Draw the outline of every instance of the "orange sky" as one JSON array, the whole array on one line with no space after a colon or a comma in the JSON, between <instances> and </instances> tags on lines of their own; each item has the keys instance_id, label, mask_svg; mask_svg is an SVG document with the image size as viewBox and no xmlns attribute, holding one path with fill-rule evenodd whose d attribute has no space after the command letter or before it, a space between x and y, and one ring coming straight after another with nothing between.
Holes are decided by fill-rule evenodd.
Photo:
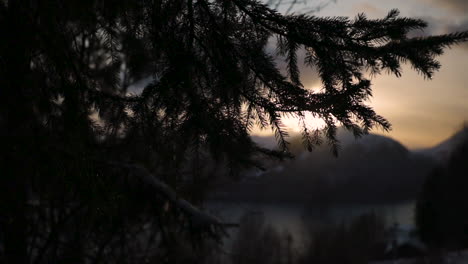
<instances>
[{"instance_id":1,"label":"orange sky","mask_svg":"<svg viewBox=\"0 0 468 264\"><path fill-rule=\"evenodd\" d=\"M435 74L433 80L425 80L422 76L411 70L409 66L405 67L402 78L385 75L378 76L373 79L373 97L369 103L373 106L377 113L387 118L393 124L393 129L388 134L378 130L373 132L392 137L411 149L430 147L448 138L461 127L464 121L468 121L468 44L455 47L447 51L440 59L442 66L441 70ZM336 4L329 5L317 14L325 16L338 15L354 17L357 13L364 12L370 17L382 17L392 8L398 8L404 16L419 17L429 22L427 34L438 34L460 30L468 30L468 0L371 0L337 0ZM308 71L302 75L305 87L318 87L319 83ZM297 122L293 120L283 120L292 130L297 130ZM270 132L253 131L257 134L265 134Z\"/></svg>"}]
</instances>

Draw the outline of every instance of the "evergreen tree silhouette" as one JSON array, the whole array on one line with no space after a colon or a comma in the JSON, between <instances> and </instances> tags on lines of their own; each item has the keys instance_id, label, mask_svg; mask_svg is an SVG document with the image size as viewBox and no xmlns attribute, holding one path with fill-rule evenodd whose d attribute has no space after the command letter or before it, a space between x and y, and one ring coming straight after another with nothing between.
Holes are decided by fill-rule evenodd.
<instances>
[{"instance_id":1,"label":"evergreen tree silhouette","mask_svg":"<svg viewBox=\"0 0 468 264\"><path fill-rule=\"evenodd\" d=\"M427 178L418 198L415 210L415 220L420 238L431 248L458 249L462 249L468 247L468 208L466 195L466 191L468 187L468 139L465 126L464 131L464 138L461 143L452 154L446 166L434 170Z\"/></svg>"},{"instance_id":2,"label":"evergreen tree silhouette","mask_svg":"<svg viewBox=\"0 0 468 264\"><path fill-rule=\"evenodd\" d=\"M428 79L440 66L436 59L448 46L467 40L468 32L408 39L407 32L427 27L423 20L400 17L395 9L382 19L372 20L361 14L354 19L303 15L283 15L255 0L172 0L114 1L110 0L68 1L12 1L0 1L0 225L0 259L7 263L115 263L133 263L154 260L170 262L180 256L182 241L191 241L195 248L204 246L202 242L209 238L219 240L227 225L197 208L221 165L227 167L230 175L235 177L242 168L259 166L258 157L263 155L279 158L288 156L287 134L281 121L283 113L304 119L306 112L323 119L327 126L323 131L311 131L303 124L303 142L310 151L323 136L337 153L336 127L342 125L359 136L376 126L389 129L391 124L363 102L371 95L371 83L364 75L365 70L375 74L386 72L401 76L401 63L407 63ZM297 53L301 49L306 51L305 64L316 69L323 83L323 91L310 91L301 84ZM248 136L255 123L263 127L273 127L281 150L273 151L259 147ZM276 37L278 53L284 55L287 65L287 75L282 74L275 62L275 57L266 51L266 43ZM141 91L132 90L133 85L144 78L150 80Z\"/></svg>"}]
</instances>

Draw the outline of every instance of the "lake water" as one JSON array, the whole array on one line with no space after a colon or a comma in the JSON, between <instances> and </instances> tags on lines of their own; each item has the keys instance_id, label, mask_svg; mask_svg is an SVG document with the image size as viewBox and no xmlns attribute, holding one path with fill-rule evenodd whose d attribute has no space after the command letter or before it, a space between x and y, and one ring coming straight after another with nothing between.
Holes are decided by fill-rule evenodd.
<instances>
[{"instance_id":1,"label":"lake water","mask_svg":"<svg viewBox=\"0 0 468 264\"><path fill-rule=\"evenodd\" d=\"M268 204L262 203L255 203L213 202L207 203L207 209L220 217L227 222L239 222L240 217L247 212L254 212L263 213L265 220L279 231L289 230L297 244L303 244L305 239L304 232L307 232L307 227L315 224L330 223L348 223L354 218L362 214L374 212L383 217L387 226L391 226L396 223L400 226L410 228L414 226L414 201L408 201L395 204L355 204L323 206L307 206L299 204L272 203ZM230 231L231 237L235 236L236 230L234 229Z\"/></svg>"}]
</instances>

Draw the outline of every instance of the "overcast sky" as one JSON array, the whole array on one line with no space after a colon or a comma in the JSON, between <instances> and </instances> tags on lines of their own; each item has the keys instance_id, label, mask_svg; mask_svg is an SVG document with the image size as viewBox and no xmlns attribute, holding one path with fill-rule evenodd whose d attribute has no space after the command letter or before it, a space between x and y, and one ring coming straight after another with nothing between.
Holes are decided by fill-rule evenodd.
<instances>
[{"instance_id":1,"label":"overcast sky","mask_svg":"<svg viewBox=\"0 0 468 264\"><path fill-rule=\"evenodd\" d=\"M437 72L432 80L425 80L408 66L404 68L403 75L400 79L393 76L381 75L373 78L373 87L374 95L370 102L378 114L383 115L392 123L393 129L388 133L376 132L392 137L412 149L430 147L448 138L461 127L464 121L468 121L468 44L463 44L446 51L440 59L442 66L441 70ZM373 18L380 18L386 15L389 10L396 8L400 10L402 16L422 18L429 23L429 27L424 34L439 34L463 30L468 30L468 0L347 0L337 0L336 3L331 4L322 9L317 15L322 16L344 16L353 17L360 13L364 13ZM320 84L312 74L305 72L303 79L305 87L318 87ZM285 120L285 122L292 130L297 129L296 122L292 120ZM320 3L321 0L308 0L312 3Z\"/></svg>"}]
</instances>

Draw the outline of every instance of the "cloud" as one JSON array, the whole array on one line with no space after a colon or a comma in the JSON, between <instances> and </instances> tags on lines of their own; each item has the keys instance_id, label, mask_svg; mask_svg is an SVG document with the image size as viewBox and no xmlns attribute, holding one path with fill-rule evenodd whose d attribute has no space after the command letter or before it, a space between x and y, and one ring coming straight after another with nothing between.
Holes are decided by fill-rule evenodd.
<instances>
[{"instance_id":1,"label":"cloud","mask_svg":"<svg viewBox=\"0 0 468 264\"><path fill-rule=\"evenodd\" d=\"M468 19L459 24L455 24L447 25L445 27L445 31L448 33L453 32L468 31ZM460 45L460 46L466 50L468 50L468 42L465 42Z\"/></svg>"},{"instance_id":2,"label":"cloud","mask_svg":"<svg viewBox=\"0 0 468 264\"><path fill-rule=\"evenodd\" d=\"M455 13L464 15L468 14L468 1L466 0L419 0L422 2L430 3L430 4L438 6L442 8L444 8Z\"/></svg>"},{"instance_id":3,"label":"cloud","mask_svg":"<svg viewBox=\"0 0 468 264\"><path fill-rule=\"evenodd\" d=\"M355 13L366 13L364 14L369 15L372 17L381 17L385 16L388 12L384 10L379 8L372 4L367 2L361 2L354 6L353 11L354 9Z\"/></svg>"},{"instance_id":4,"label":"cloud","mask_svg":"<svg viewBox=\"0 0 468 264\"><path fill-rule=\"evenodd\" d=\"M459 31L457 32L464 31L468 31L468 19L461 23L457 24L446 25L445 28L446 32L450 32Z\"/></svg>"},{"instance_id":5,"label":"cloud","mask_svg":"<svg viewBox=\"0 0 468 264\"><path fill-rule=\"evenodd\" d=\"M410 32L409 37L416 37L434 35L448 34L451 33L464 31L468 31L468 19L464 20L459 23L452 21L453 20L432 17L422 17L420 18L428 23L428 27L423 30L425 31L416 31ZM459 46L467 50L468 50L468 42L461 43Z\"/></svg>"}]
</instances>

